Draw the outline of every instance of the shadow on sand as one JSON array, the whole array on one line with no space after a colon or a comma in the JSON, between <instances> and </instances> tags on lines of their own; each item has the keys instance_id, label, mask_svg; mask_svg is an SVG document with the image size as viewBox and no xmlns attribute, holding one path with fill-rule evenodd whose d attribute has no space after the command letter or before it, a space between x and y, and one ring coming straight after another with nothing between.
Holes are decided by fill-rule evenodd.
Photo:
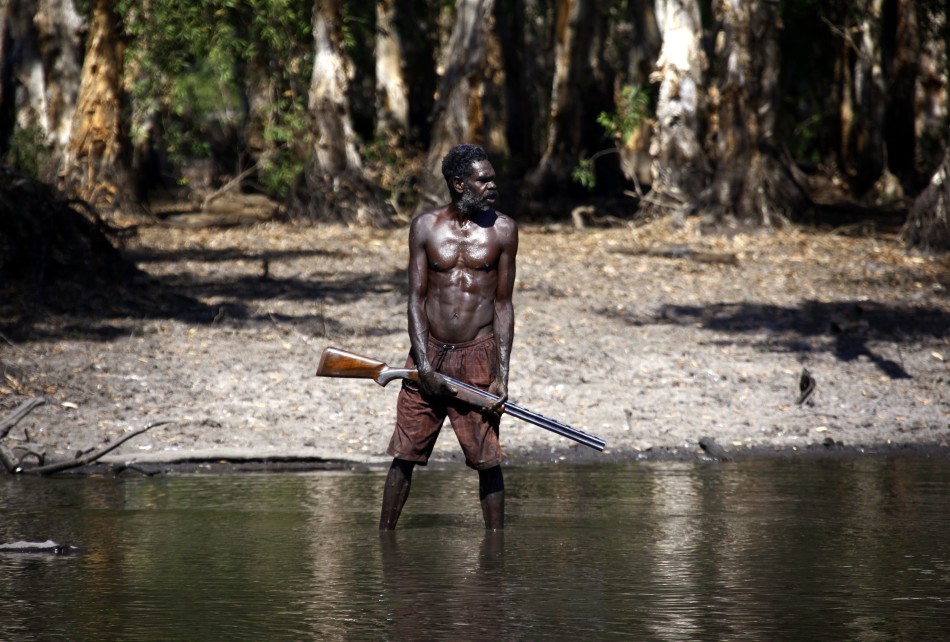
<instances>
[{"instance_id":1,"label":"shadow on sand","mask_svg":"<svg viewBox=\"0 0 950 642\"><path fill-rule=\"evenodd\" d=\"M337 330L333 320L321 315L321 301L344 302L358 300L368 295L405 290L405 270L369 273L347 270L346 260L339 261L340 269L330 273L299 274L278 278L269 273L268 265L277 261L329 255L328 251L247 251L236 248L165 250L148 249L125 253L126 259L136 265L167 262L247 263L260 265L259 274L228 275L226 270L216 275L199 275L188 271L154 277L134 268L127 278L116 280L97 278L61 279L38 288L21 286L0 287L0 332L10 340L51 340L79 336L89 340L109 341L129 334L142 319L169 319L199 325L227 323L238 324L262 322L298 322L323 325L329 330ZM279 299L300 302L313 302L309 312L291 316L267 312L265 302Z\"/></svg>"},{"instance_id":2,"label":"shadow on sand","mask_svg":"<svg viewBox=\"0 0 950 642\"><path fill-rule=\"evenodd\" d=\"M911 377L901 362L885 357L871 347L873 343L888 342L895 344L899 356L901 344L927 337L944 338L950 334L950 314L938 308L897 306L871 301L847 301L829 302L807 301L797 308L744 302L711 304L703 306L664 305L655 315L643 316L606 309L600 311L602 315L637 326L660 325L697 325L705 330L722 334L730 344L744 343L768 350L801 353L828 351L841 361L853 361L863 356L870 360L885 375L893 379Z\"/></svg>"}]
</instances>

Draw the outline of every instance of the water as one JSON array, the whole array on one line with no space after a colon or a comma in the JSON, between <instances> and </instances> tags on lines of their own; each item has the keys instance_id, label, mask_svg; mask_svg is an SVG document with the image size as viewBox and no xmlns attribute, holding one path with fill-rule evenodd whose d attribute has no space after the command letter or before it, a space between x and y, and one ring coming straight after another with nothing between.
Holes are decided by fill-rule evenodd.
<instances>
[{"instance_id":1,"label":"water","mask_svg":"<svg viewBox=\"0 0 950 642\"><path fill-rule=\"evenodd\" d=\"M0 542L49 539L86 548L79 556L0 555L0 640L713 640L950 640L950 463L946 459L878 458L858 461L740 462L721 465L675 463L508 467L507 530L489 535L482 528L474 473L461 469L417 469L412 495L396 534L380 535L376 530L383 472L104 479L0 479Z\"/></svg>"}]
</instances>

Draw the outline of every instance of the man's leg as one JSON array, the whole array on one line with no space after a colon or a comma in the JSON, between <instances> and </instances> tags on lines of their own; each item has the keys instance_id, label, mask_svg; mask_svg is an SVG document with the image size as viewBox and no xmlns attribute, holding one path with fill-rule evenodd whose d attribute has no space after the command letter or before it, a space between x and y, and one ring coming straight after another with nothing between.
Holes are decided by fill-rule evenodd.
<instances>
[{"instance_id":1,"label":"man's leg","mask_svg":"<svg viewBox=\"0 0 950 642\"><path fill-rule=\"evenodd\" d=\"M402 510L408 498L411 484L412 473L416 463L396 458L392 462L385 484L379 528L381 530L394 530Z\"/></svg>"},{"instance_id":2,"label":"man's leg","mask_svg":"<svg viewBox=\"0 0 950 642\"><path fill-rule=\"evenodd\" d=\"M479 492L485 526L489 530L495 531L504 529L504 484L501 466L499 465L488 469L479 471Z\"/></svg>"}]
</instances>

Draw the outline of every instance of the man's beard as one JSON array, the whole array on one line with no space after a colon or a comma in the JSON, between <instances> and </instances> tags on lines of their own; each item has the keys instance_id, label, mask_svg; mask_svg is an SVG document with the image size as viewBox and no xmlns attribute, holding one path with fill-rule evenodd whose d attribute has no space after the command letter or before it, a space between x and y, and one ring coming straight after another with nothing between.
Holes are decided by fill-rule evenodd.
<instances>
[{"instance_id":1,"label":"man's beard","mask_svg":"<svg viewBox=\"0 0 950 642\"><path fill-rule=\"evenodd\" d=\"M472 214L486 212L492 208L492 205L482 198L479 198L470 188L465 188L458 202L458 206L461 211L466 214Z\"/></svg>"}]
</instances>

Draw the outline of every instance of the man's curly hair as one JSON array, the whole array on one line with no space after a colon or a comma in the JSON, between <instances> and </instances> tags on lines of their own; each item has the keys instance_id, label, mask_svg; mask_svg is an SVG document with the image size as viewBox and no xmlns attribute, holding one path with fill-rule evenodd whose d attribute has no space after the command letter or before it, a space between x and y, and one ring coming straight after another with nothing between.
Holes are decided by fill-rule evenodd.
<instances>
[{"instance_id":1,"label":"man's curly hair","mask_svg":"<svg viewBox=\"0 0 950 642\"><path fill-rule=\"evenodd\" d=\"M482 147L471 144L461 144L454 147L447 153L442 162L442 173L447 183L451 186L452 181L454 177L465 178L471 173L473 163L480 161L488 160L488 155Z\"/></svg>"}]
</instances>

